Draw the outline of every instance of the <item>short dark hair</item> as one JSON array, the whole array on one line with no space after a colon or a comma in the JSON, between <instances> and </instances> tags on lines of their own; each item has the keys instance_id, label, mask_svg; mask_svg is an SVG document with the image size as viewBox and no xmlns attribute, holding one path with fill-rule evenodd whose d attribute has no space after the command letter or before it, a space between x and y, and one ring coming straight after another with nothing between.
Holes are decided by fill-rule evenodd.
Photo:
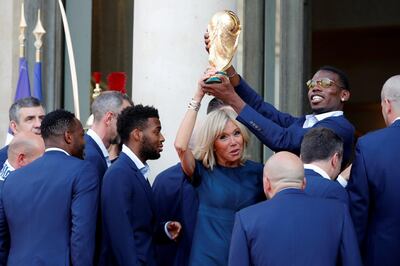
<instances>
[{"instance_id":1,"label":"short dark hair","mask_svg":"<svg viewBox=\"0 0 400 266\"><path fill-rule=\"evenodd\" d=\"M343 154L343 140L329 128L320 127L316 127L309 130L305 135L301 144L300 154L301 158L304 163L311 163L317 161L323 161L328 159L336 153L338 153L341 159Z\"/></svg>"},{"instance_id":2,"label":"short dark hair","mask_svg":"<svg viewBox=\"0 0 400 266\"><path fill-rule=\"evenodd\" d=\"M117 126L117 130L122 142L125 143L129 140L129 136L133 129L145 129L146 125L149 118L159 118L158 110L151 106L144 106L141 104L125 108L118 117Z\"/></svg>"},{"instance_id":3,"label":"short dark hair","mask_svg":"<svg viewBox=\"0 0 400 266\"><path fill-rule=\"evenodd\" d=\"M319 68L318 71L322 70L323 71L328 71L337 74L341 83L340 85L345 89L349 91L350 91L350 85L348 77L345 73L345 72L333 66L326 65Z\"/></svg>"},{"instance_id":4,"label":"short dark hair","mask_svg":"<svg viewBox=\"0 0 400 266\"><path fill-rule=\"evenodd\" d=\"M68 130L75 126L75 115L68 111L59 109L46 114L41 124L41 134L44 140L45 140L51 137L58 136L64 134Z\"/></svg>"},{"instance_id":5,"label":"short dark hair","mask_svg":"<svg viewBox=\"0 0 400 266\"><path fill-rule=\"evenodd\" d=\"M21 108L36 107L42 106L40 101L37 98L29 96L29 97L22 98L16 101L10 106L9 111L9 120L12 121L19 123L19 112Z\"/></svg>"}]
</instances>

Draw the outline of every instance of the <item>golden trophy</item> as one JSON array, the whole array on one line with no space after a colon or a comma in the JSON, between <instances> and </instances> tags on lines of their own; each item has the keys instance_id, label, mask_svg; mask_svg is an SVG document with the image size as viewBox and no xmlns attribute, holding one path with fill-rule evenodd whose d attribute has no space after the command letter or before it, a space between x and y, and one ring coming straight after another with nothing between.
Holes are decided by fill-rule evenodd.
<instances>
[{"instance_id":1,"label":"golden trophy","mask_svg":"<svg viewBox=\"0 0 400 266\"><path fill-rule=\"evenodd\" d=\"M221 11L213 15L208 25L208 30L210 43L209 54L209 64L217 70L217 74L221 74L226 75L225 70L230 67L234 55L237 49L238 41L241 30L240 22L238 17L234 12L227 10ZM217 83L221 83L221 79L217 76L212 76L204 82L208 84Z\"/></svg>"}]
</instances>

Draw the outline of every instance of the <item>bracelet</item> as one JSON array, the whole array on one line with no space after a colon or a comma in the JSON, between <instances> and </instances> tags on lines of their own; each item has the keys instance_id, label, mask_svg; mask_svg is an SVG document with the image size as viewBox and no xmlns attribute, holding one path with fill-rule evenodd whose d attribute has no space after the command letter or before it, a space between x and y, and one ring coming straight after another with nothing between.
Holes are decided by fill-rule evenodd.
<instances>
[{"instance_id":1,"label":"bracelet","mask_svg":"<svg viewBox=\"0 0 400 266\"><path fill-rule=\"evenodd\" d=\"M193 99L189 102L188 107L188 109L191 109L197 112L198 111L199 111L201 104L200 102L196 101Z\"/></svg>"},{"instance_id":2,"label":"bracelet","mask_svg":"<svg viewBox=\"0 0 400 266\"><path fill-rule=\"evenodd\" d=\"M228 78L232 78L237 75L237 74L236 70L233 74L229 75L228 74Z\"/></svg>"}]
</instances>

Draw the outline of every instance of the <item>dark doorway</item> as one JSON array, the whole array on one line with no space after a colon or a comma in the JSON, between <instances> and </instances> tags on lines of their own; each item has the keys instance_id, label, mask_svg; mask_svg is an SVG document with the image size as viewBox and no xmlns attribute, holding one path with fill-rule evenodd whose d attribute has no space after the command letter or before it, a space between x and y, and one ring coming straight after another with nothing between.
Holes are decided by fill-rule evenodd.
<instances>
[{"instance_id":1,"label":"dark doorway","mask_svg":"<svg viewBox=\"0 0 400 266\"><path fill-rule=\"evenodd\" d=\"M324 65L333 65L345 71L349 77L351 86L351 100L345 105L345 114L356 127L358 135L362 135L372 130L384 127L380 104L380 92L383 84L389 77L399 73L400 51L400 18L397 13L400 8L400 2L395 0L383 1L349 1L340 0L336 1L312 1L312 33L311 64L312 72Z\"/></svg>"}]
</instances>

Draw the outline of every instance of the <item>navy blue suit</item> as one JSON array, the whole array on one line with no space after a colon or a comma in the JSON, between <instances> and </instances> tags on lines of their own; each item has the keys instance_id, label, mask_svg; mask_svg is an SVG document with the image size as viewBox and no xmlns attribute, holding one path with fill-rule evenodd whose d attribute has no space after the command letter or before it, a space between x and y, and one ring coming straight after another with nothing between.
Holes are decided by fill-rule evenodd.
<instances>
[{"instance_id":1,"label":"navy blue suit","mask_svg":"<svg viewBox=\"0 0 400 266\"><path fill-rule=\"evenodd\" d=\"M93 140L93 138L86 134L85 135L84 137L85 141L85 153L84 157L86 161L88 161L94 165L98 172L100 180L101 181L108 167L106 160L100 148L97 143Z\"/></svg>"},{"instance_id":2,"label":"navy blue suit","mask_svg":"<svg viewBox=\"0 0 400 266\"><path fill-rule=\"evenodd\" d=\"M100 260L100 265L118 265L122 266L139 265L156 265L153 240L154 235L161 236L162 225L157 226L154 208L152 191L150 185L132 160L122 151L119 157L106 172L103 179L101 199L102 225L102 244ZM158 229L159 234L156 234L156 229Z\"/></svg>"},{"instance_id":3,"label":"navy blue suit","mask_svg":"<svg viewBox=\"0 0 400 266\"><path fill-rule=\"evenodd\" d=\"M357 241L352 222L346 205L335 200L325 199L309 196L299 189L285 189L277 194L270 200L245 208L237 213L231 241L229 261L230 266L241 266L252 265L259 266L280 265L335 266L340 261L342 266L357 266L361 264Z\"/></svg>"},{"instance_id":4,"label":"navy blue suit","mask_svg":"<svg viewBox=\"0 0 400 266\"><path fill-rule=\"evenodd\" d=\"M90 135L86 134L84 135L85 142L85 146L84 159L90 163L96 168L100 186L99 193L99 202L100 200L100 193L103 176L108 168L108 166L103 154L99 146ZM99 257L101 242L101 210L99 207L96 229L96 235L95 258L95 263L97 263Z\"/></svg>"},{"instance_id":5,"label":"navy blue suit","mask_svg":"<svg viewBox=\"0 0 400 266\"><path fill-rule=\"evenodd\" d=\"M398 120L388 127L368 134L358 139L356 147L355 160L352 167L350 178L347 188L350 198L350 209L353 220L360 245L362 257L365 265L383 265L387 266L400 264L400 163L399 159L400 143L400 121Z\"/></svg>"},{"instance_id":6,"label":"navy blue suit","mask_svg":"<svg viewBox=\"0 0 400 266\"><path fill-rule=\"evenodd\" d=\"M12 172L5 181L3 185L2 198L0 202L0 246L4 247L10 236L11 242L7 265L93 265L94 242L98 199L98 179L92 166L88 163L59 151L47 151L44 155L28 165ZM1 254L1 265L5 265L7 255Z\"/></svg>"},{"instance_id":7,"label":"navy blue suit","mask_svg":"<svg viewBox=\"0 0 400 266\"><path fill-rule=\"evenodd\" d=\"M188 265L193 234L195 226L198 207L198 201L197 194L192 184L188 182L187 178L183 172L180 162L162 172L157 176L153 185L153 192L158 223L165 221L172 220L179 221L182 225L182 230L178 242L173 242L166 244L156 245L156 255L158 264L167 266L171 265L180 266Z\"/></svg>"},{"instance_id":8,"label":"navy blue suit","mask_svg":"<svg viewBox=\"0 0 400 266\"><path fill-rule=\"evenodd\" d=\"M236 91L241 98L247 103L238 116L238 120L251 130L262 143L271 149L276 152L281 151L289 151L299 155L302 140L304 136L310 128L302 128L305 121L305 116L299 117L294 117L289 114L278 111L275 107L268 103L264 102L262 98L242 79L238 87L236 87ZM334 131L337 135L341 137L344 142L344 152L342 166L345 166L350 160L353 146L355 129L353 125L343 116L329 117L316 123L313 127L325 127Z\"/></svg>"},{"instance_id":9,"label":"navy blue suit","mask_svg":"<svg viewBox=\"0 0 400 266\"><path fill-rule=\"evenodd\" d=\"M8 157L8 149L9 145L7 145L1 149L0 150L0 166L1 168L7 159Z\"/></svg>"},{"instance_id":10,"label":"navy blue suit","mask_svg":"<svg viewBox=\"0 0 400 266\"><path fill-rule=\"evenodd\" d=\"M349 204L349 199L347 191L337 182L332 181L325 178L316 172L310 169L305 169L305 174L306 182L305 193L312 196L316 196L321 198L336 199L344 203L348 206Z\"/></svg>"}]
</instances>

